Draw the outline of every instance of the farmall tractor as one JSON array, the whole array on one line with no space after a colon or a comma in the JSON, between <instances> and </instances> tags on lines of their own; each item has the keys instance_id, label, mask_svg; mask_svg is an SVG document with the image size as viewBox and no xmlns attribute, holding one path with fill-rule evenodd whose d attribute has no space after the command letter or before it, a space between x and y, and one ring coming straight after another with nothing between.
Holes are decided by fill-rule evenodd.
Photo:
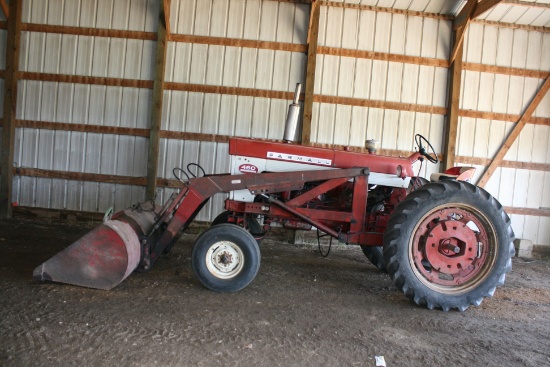
<instances>
[{"instance_id":1,"label":"farmall tractor","mask_svg":"<svg viewBox=\"0 0 550 367\"><path fill-rule=\"evenodd\" d=\"M466 182L473 174L472 169L456 167L430 178L432 182L414 176L413 164L418 161L438 162L433 147L422 135L415 135L418 150L405 158L305 146L295 143L236 138L229 140L230 173L196 177L176 168L173 173L179 178L184 174L180 189L161 208L151 200L112 215L107 214L101 225L35 269L34 279L59 282L101 289L111 289L134 271L148 271L163 253L167 253L210 198L220 192L228 193L224 211L214 221L212 226L198 237L192 250L192 267L197 277L206 288L219 292L237 292L252 282L260 268L260 240L275 222L292 229L314 229L348 245L359 245L373 264L388 272L398 289L417 304L445 310L456 308L462 311L493 295L496 287L503 284L514 254L513 234L508 217L500 203L483 189ZM297 96L288 113L285 141L295 133L297 117Z\"/></svg>"}]
</instances>

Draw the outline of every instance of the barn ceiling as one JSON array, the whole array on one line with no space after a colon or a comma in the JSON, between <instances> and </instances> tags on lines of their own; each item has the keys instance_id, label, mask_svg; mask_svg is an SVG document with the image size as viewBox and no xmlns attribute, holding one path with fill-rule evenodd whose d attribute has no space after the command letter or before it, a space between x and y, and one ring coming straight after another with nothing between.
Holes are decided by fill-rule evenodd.
<instances>
[{"instance_id":1,"label":"barn ceiling","mask_svg":"<svg viewBox=\"0 0 550 367\"><path fill-rule=\"evenodd\" d=\"M514 0L502 0L501 2L485 13L479 16L478 19L490 21L535 26L550 27L550 0L536 0L532 1ZM399 9L449 15L457 15L465 4L467 0L336 0L333 2L338 2Z\"/></svg>"}]
</instances>

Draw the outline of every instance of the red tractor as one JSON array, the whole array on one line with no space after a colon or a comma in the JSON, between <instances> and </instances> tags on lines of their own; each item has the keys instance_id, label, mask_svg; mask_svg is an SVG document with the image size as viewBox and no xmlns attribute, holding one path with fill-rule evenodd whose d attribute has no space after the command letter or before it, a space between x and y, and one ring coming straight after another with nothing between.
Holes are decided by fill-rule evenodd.
<instances>
[{"instance_id":1,"label":"red tractor","mask_svg":"<svg viewBox=\"0 0 550 367\"><path fill-rule=\"evenodd\" d=\"M412 165L418 161L438 162L432 146L422 135L415 135L418 150L407 158L390 157L369 153L317 148L290 143L235 138L230 140L231 170L230 174L193 176L178 168L173 170L176 177L186 174L187 180L181 180L181 190L160 207L151 200L112 215L106 215L104 223L34 270L34 279L61 282L94 288L111 289L135 270L148 271L162 253L168 252L208 200L217 193L224 192L230 194L225 204L226 210L215 219L212 226L197 238L192 253L192 266L196 275L204 286L217 292L233 292L243 289L255 278L260 266L260 250L258 242L275 222L294 229L315 229L345 244L359 245L372 263L389 273L398 288L417 304L445 310L456 308L462 311L472 305L479 305L485 297L493 295L496 287L503 284L514 254L513 235L509 218L498 201L483 189L466 182L473 174L473 169L454 167L442 174L431 175L431 182L415 176ZM295 125L298 114L297 96L288 113L287 127ZM285 141L295 133L285 131Z\"/></svg>"}]
</instances>

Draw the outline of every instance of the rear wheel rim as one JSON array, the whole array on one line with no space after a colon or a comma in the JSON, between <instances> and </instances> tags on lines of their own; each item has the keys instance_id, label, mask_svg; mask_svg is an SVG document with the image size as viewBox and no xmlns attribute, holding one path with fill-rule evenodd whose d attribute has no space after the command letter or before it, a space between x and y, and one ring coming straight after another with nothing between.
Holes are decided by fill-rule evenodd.
<instances>
[{"instance_id":1,"label":"rear wheel rim","mask_svg":"<svg viewBox=\"0 0 550 367\"><path fill-rule=\"evenodd\" d=\"M479 286L488 276L497 258L497 238L495 230L486 216L476 208L465 204L446 204L433 209L424 215L415 227L409 243L409 261L415 275L421 282L432 290L451 295L464 293Z\"/></svg>"},{"instance_id":2,"label":"rear wheel rim","mask_svg":"<svg viewBox=\"0 0 550 367\"><path fill-rule=\"evenodd\" d=\"M208 271L214 276L220 279L230 279L238 275L243 269L245 260L244 255L240 247L234 243L229 241L220 241L213 244L206 253L205 261Z\"/></svg>"}]
</instances>

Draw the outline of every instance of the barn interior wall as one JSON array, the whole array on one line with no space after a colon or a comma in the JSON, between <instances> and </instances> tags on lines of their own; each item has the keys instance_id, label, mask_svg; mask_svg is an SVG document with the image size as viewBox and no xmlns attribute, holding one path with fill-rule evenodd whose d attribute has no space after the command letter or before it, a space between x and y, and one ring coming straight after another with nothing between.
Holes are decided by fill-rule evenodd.
<instances>
[{"instance_id":1,"label":"barn interior wall","mask_svg":"<svg viewBox=\"0 0 550 367\"><path fill-rule=\"evenodd\" d=\"M345 56L319 55L317 63L315 93L325 96L347 97L446 108L448 68L393 61L375 60ZM320 15L319 46L331 47L434 59L443 61L448 59L451 35L451 21L447 20L348 8L322 7ZM312 127L312 142L363 147L366 139L377 139L382 149L405 151L412 151L414 147L414 136L417 132L428 138L438 152L442 151L445 115L384 108L373 108L332 103L314 103ZM432 172L439 172L439 165L427 164L419 175L428 177Z\"/></svg>"},{"instance_id":2,"label":"barn interior wall","mask_svg":"<svg viewBox=\"0 0 550 367\"><path fill-rule=\"evenodd\" d=\"M524 69L535 71L550 72L550 33L498 27L475 23L470 25L465 41L464 62L503 67ZM461 109L506 114L521 115L545 80L539 77L516 76L464 70L462 80ZM550 172L544 170L501 167L497 169L485 188L506 207L514 207L535 209L550 208ZM492 159L514 126L514 122L460 117L456 156ZM550 126L528 123L503 159L511 161L546 165L550 164ZM542 216L511 214L511 220L516 237L531 240L535 244L550 244L550 217ZM534 113L535 117L550 118L550 96L548 92ZM475 181L483 172L483 167L479 165Z\"/></svg>"},{"instance_id":3,"label":"barn interior wall","mask_svg":"<svg viewBox=\"0 0 550 367\"><path fill-rule=\"evenodd\" d=\"M20 54L15 152L15 163L20 169L13 183L13 201L27 207L102 212L113 206L117 211L144 199L152 101L159 0L24 0ZM268 0L171 0L170 14L158 164L158 177L165 182L173 178L173 168L198 162L207 173L224 173L229 169L228 138L232 136L281 139L287 107L297 82L305 84L310 4ZM321 9L317 58L311 128L311 144L362 148L366 139L378 139L383 151L398 155L414 149L413 135L418 132L430 140L438 153L443 151L452 31L452 18L401 14L362 8L322 5ZM465 39L464 62L549 72L550 33L472 23ZM475 71L464 68L460 109L518 115L543 81L539 78ZM550 207L550 172L541 169L499 168L486 188L506 206L537 209ZM461 116L456 156L484 160L491 159L514 122ZM518 162L550 164L550 133L548 124L528 124L505 159ZM550 246L550 217L513 214L512 219L517 236ZM224 195L217 195L200 213L198 220L210 220L223 209ZM438 12L450 3L443 0L430 2L431 10L417 1L393 3L418 5L418 10ZM550 95L546 96L534 115L544 119L550 117ZM5 70L6 29L0 29L0 70ZM158 202L163 202L174 190L173 185L158 185ZM442 167L425 163L419 175L427 177ZM79 30L106 31L81 34Z\"/></svg>"},{"instance_id":4,"label":"barn interior wall","mask_svg":"<svg viewBox=\"0 0 550 367\"><path fill-rule=\"evenodd\" d=\"M155 41L24 31L21 35L20 72L150 80L153 76ZM53 81L19 80L17 119L33 121L139 128L149 128L151 91L147 89L59 82ZM148 139L140 137L28 128L17 128L14 159L17 166L32 169L133 176L142 176L146 174L147 149ZM22 23L155 32L158 12L157 1L105 1L23 1ZM103 212L112 206L120 210L135 201L143 200L144 188L137 186L39 177L15 176L13 200L24 206L82 211Z\"/></svg>"}]
</instances>

